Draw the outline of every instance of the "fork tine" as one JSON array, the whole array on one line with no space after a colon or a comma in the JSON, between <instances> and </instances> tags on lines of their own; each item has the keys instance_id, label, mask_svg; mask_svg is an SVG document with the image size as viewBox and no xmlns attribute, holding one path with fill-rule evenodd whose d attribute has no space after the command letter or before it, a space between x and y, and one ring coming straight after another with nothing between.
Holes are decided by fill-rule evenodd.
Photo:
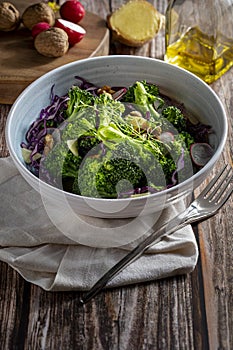
<instances>
[{"instance_id":1,"label":"fork tine","mask_svg":"<svg viewBox=\"0 0 233 350\"><path fill-rule=\"evenodd\" d=\"M221 193L226 189L228 185L231 181L232 175L230 176L228 175L232 172L232 168L227 166L225 167L224 168L224 173L223 171L220 178L217 178L221 180L217 183L216 181L216 187L214 184L211 191L210 189L210 192L208 196L208 199L209 201L214 200L219 201L217 200L221 197ZM225 185L223 188L223 184L225 183Z\"/></svg>"},{"instance_id":2,"label":"fork tine","mask_svg":"<svg viewBox=\"0 0 233 350\"><path fill-rule=\"evenodd\" d=\"M220 209L220 207L222 207L224 205L231 195L233 191L233 186L231 187L230 187L228 191L225 193L224 194L221 199L221 201L219 201L216 205L217 208L215 209Z\"/></svg>"},{"instance_id":3,"label":"fork tine","mask_svg":"<svg viewBox=\"0 0 233 350\"><path fill-rule=\"evenodd\" d=\"M222 175L228 166L229 165L225 165L218 175L213 178L201 193L200 195L201 197L206 196L208 192L212 189L214 185Z\"/></svg>"},{"instance_id":4,"label":"fork tine","mask_svg":"<svg viewBox=\"0 0 233 350\"><path fill-rule=\"evenodd\" d=\"M233 178L233 177L232 173L230 177L229 176L230 172L232 172L231 169L231 167L222 181L216 188L215 191L213 191L208 199L211 201L212 200L214 200L216 204L220 200L222 196L226 196L225 195L224 191L225 192L228 186L231 182ZM220 190L219 192L217 191ZM224 180L225 182L224 184Z\"/></svg>"}]
</instances>

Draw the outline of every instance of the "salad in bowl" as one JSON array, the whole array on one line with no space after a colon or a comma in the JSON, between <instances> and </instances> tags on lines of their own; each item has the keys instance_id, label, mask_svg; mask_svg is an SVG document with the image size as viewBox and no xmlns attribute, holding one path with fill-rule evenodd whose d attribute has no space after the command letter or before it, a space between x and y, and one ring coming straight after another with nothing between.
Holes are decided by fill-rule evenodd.
<instances>
[{"instance_id":1,"label":"salad in bowl","mask_svg":"<svg viewBox=\"0 0 233 350\"><path fill-rule=\"evenodd\" d=\"M59 96L54 93L54 85L51 91L51 103L40 111L39 116L30 126L21 145L23 158L29 170L45 182L69 192L83 196L101 198L126 198L154 193L171 187L188 178L200 168L206 164L213 154L213 150L209 143L209 134L213 132L212 128L197 121L190 117L184 106L160 93L159 88L156 84L145 81L136 81L128 87L97 86L81 77L76 76L77 84L72 86L65 95Z\"/></svg>"},{"instance_id":2,"label":"salad in bowl","mask_svg":"<svg viewBox=\"0 0 233 350\"><path fill-rule=\"evenodd\" d=\"M6 128L6 139L10 154L17 168L28 183L37 191L52 202L52 208L58 208L63 214L65 200L77 214L105 218L130 218L157 212L188 195L209 175L221 153L227 137L227 119L222 103L211 87L190 72L157 59L135 56L113 55L85 59L67 64L47 73L29 85L16 100L9 113Z\"/></svg>"}]
</instances>

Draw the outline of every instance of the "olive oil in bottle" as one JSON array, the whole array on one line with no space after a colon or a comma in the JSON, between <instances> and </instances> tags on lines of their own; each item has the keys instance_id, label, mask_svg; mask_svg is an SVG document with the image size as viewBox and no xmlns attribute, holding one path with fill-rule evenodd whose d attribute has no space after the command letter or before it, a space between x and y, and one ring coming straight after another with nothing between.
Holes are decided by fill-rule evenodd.
<instances>
[{"instance_id":1,"label":"olive oil in bottle","mask_svg":"<svg viewBox=\"0 0 233 350\"><path fill-rule=\"evenodd\" d=\"M228 7L225 6L223 11L224 0L219 1L213 0L211 8L206 8L208 0L202 2L202 6L197 8L196 5L199 0L190 1L188 0L174 0L169 3L166 15L166 46L165 61L182 67L194 73L208 83L212 83L229 70L233 63L233 22L233 17L226 16L227 13L233 14L233 3L229 4L230 0L226 0ZM220 27L224 24L223 17L225 13L225 26L223 32ZM221 6L217 10L213 7ZM206 11L208 11L209 15L207 18ZM211 17L211 11L213 12ZM206 15L203 17L203 13Z\"/></svg>"}]
</instances>

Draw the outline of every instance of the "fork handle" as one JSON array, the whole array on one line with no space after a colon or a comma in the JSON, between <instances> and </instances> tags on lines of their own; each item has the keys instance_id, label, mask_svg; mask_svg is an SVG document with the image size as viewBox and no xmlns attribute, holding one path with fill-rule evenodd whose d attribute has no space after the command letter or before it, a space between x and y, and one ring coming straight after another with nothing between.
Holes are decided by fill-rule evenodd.
<instances>
[{"instance_id":1,"label":"fork handle","mask_svg":"<svg viewBox=\"0 0 233 350\"><path fill-rule=\"evenodd\" d=\"M153 231L148 237L140 243L109 270L108 270L80 300L80 304L85 304L89 301L105 287L108 282L124 268L130 264L143 254L146 250L154 244L156 240L165 236L169 235L173 233L178 229L182 228L189 223L185 220L185 216L186 210L183 213L176 217L172 219L167 223L162 226L157 230Z\"/></svg>"}]
</instances>

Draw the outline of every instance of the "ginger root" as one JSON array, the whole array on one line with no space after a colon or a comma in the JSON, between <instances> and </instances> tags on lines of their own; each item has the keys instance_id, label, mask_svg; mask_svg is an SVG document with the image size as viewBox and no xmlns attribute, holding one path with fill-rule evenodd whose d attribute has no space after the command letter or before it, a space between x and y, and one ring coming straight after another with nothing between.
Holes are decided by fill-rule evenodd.
<instances>
[{"instance_id":1,"label":"ginger root","mask_svg":"<svg viewBox=\"0 0 233 350\"><path fill-rule=\"evenodd\" d=\"M12 31L18 28L21 19L20 18L20 14L19 12L14 5L9 2L4 2L0 4L0 31Z\"/></svg>"},{"instance_id":2,"label":"ginger root","mask_svg":"<svg viewBox=\"0 0 233 350\"><path fill-rule=\"evenodd\" d=\"M162 25L163 21L163 16L156 10L152 4L145 0L131 0L125 4L108 16L107 20L108 26L112 32L114 38L120 42L129 46L139 47L154 38L154 37L159 31Z\"/></svg>"}]
</instances>

